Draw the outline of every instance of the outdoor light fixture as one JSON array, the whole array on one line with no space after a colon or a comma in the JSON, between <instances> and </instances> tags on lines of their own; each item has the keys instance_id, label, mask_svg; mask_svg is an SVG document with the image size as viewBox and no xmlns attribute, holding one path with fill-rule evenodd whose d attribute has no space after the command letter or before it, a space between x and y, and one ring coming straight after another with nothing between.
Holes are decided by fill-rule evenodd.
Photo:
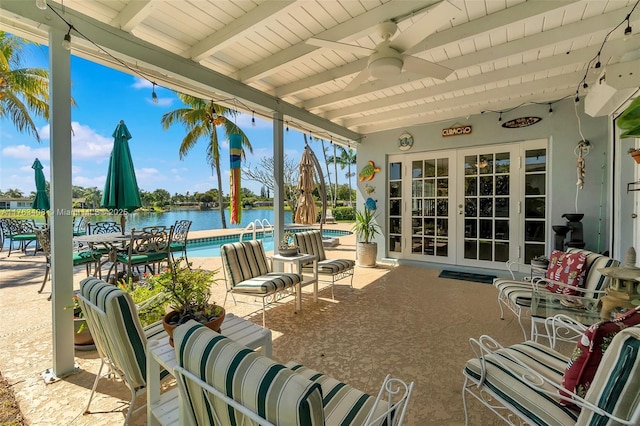
<instances>
[{"instance_id":1,"label":"outdoor light fixture","mask_svg":"<svg viewBox=\"0 0 640 426\"><path fill-rule=\"evenodd\" d=\"M630 25L630 15L628 15L626 19L627 23L627 25L624 31L624 39L625 41L628 40L629 36L631 36L632 32L632 28Z\"/></svg>"},{"instance_id":2,"label":"outdoor light fixture","mask_svg":"<svg viewBox=\"0 0 640 426\"><path fill-rule=\"evenodd\" d=\"M286 130L288 133L289 129L289 125L287 121L286 123Z\"/></svg>"},{"instance_id":3,"label":"outdoor light fixture","mask_svg":"<svg viewBox=\"0 0 640 426\"><path fill-rule=\"evenodd\" d=\"M550 117L553 113L552 104L550 103L549 102L549 107L548 114Z\"/></svg>"},{"instance_id":4,"label":"outdoor light fixture","mask_svg":"<svg viewBox=\"0 0 640 426\"><path fill-rule=\"evenodd\" d=\"M252 119L251 121L253 127L254 125L254 128L256 124L255 119L255 111L252 111Z\"/></svg>"},{"instance_id":5,"label":"outdoor light fixture","mask_svg":"<svg viewBox=\"0 0 640 426\"><path fill-rule=\"evenodd\" d=\"M498 121L501 122L502 120L502 112L500 112Z\"/></svg>"},{"instance_id":6,"label":"outdoor light fixture","mask_svg":"<svg viewBox=\"0 0 640 426\"><path fill-rule=\"evenodd\" d=\"M62 47L66 50L70 50L71 46L71 34L70 36L71 27L70 27L67 33L64 37L64 39L62 43Z\"/></svg>"},{"instance_id":7,"label":"outdoor light fixture","mask_svg":"<svg viewBox=\"0 0 640 426\"><path fill-rule=\"evenodd\" d=\"M154 104L158 104L158 97L155 91L156 82L152 82L152 101Z\"/></svg>"},{"instance_id":8,"label":"outdoor light fixture","mask_svg":"<svg viewBox=\"0 0 640 426\"><path fill-rule=\"evenodd\" d=\"M38 8L42 10L46 10L47 8L47 0L36 0L35 3L37 7Z\"/></svg>"}]
</instances>

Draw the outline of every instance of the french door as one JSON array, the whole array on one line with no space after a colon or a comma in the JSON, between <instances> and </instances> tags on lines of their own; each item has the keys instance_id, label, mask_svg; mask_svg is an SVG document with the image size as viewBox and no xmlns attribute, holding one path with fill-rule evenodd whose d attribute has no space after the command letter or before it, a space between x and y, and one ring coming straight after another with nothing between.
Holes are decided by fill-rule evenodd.
<instances>
[{"instance_id":1,"label":"french door","mask_svg":"<svg viewBox=\"0 0 640 426\"><path fill-rule=\"evenodd\" d=\"M502 268L506 260L526 257L525 261L537 254L544 253L546 233L546 141L542 140L478 148L389 156L388 255L392 257L488 268Z\"/></svg>"}]
</instances>

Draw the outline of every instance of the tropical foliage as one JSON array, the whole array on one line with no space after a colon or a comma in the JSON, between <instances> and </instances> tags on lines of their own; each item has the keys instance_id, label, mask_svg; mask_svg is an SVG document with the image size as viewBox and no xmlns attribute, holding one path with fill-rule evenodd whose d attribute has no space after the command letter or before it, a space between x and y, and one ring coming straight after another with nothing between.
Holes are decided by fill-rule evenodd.
<instances>
[{"instance_id":1,"label":"tropical foliage","mask_svg":"<svg viewBox=\"0 0 640 426\"><path fill-rule=\"evenodd\" d=\"M161 122L165 130L178 123L183 125L187 132L181 143L179 150L180 159L184 158L197 142L202 139L207 140L207 160L212 169L216 172L218 191L218 203L222 220L222 227L227 228L223 203L219 132L218 125L222 128L227 137L234 133L241 135L244 156L244 148L252 153L253 149L248 137L235 123L231 118L235 117L237 112L231 109L216 104L212 101L208 101L189 95L178 93L178 97L186 107L165 113L162 117Z\"/></svg>"},{"instance_id":2,"label":"tropical foliage","mask_svg":"<svg viewBox=\"0 0 640 426\"><path fill-rule=\"evenodd\" d=\"M351 204L352 200L352 196L351 187L352 189L351 179L356 173L351 171L351 166L356 164L357 157L355 151L350 148L345 148L341 146L337 146L337 150L339 155L330 156L327 160L329 163L333 163L335 165L339 165L341 170L347 169L346 177L348 178L349 192L349 203ZM335 193L338 194L337 187Z\"/></svg>"},{"instance_id":3,"label":"tropical foliage","mask_svg":"<svg viewBox=\"0 0 640 426\"><path fill-rule=\"evenodd\" d=\"M10 35L0 30L0 118L5 118L12 122L19 132L30 134L39 142L41 140L32 116L49 119L49 110L48 99L49 89L48 70L40 68L23 68L24 54L25 47L29 44L27 40Z\"/></svg>"}]
</instances>

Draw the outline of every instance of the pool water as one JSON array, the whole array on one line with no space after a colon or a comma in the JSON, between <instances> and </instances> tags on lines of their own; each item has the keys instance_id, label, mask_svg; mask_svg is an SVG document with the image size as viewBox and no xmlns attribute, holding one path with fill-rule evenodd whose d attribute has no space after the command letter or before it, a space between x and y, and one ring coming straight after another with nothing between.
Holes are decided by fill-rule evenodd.
<instances>
[{"instance_id":1,"label":"pool water","mask_svg":"<svg viewBox=\"0 0 640 426\"><path fill-rule=\"evenodd\" d=\"M238 234L225 239L220 239L215 241L199 242L192 242L188 243L187 248L188 257L200 258L201 257L216 257L220 256L220 246L227 243L238 242ZM348 231L338 230L323 230L323 237L336 237L352 234ZM258 239L262 239L264 248L266 252L273 251L275 246L273 237L269 236L263 239L259 235Z\"/></svg>"}]
</instances>

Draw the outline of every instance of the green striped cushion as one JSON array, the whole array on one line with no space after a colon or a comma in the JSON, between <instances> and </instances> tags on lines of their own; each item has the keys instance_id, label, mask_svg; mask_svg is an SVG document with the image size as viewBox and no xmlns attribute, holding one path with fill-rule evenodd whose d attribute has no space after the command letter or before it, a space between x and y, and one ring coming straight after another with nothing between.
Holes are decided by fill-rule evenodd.
<instances>
[{"instance_id":1,"label":"green striped cushion","mask_svg":"<svg viewBox=\"0 0 640 426\"><path fill-rule=\"evenodd\" d=\"M313 254L317 256L319 262L325 260L326 257L322 240L322 233L318 230L314 230L310 231L294 232L294 242L299 248L299 253Z\"/></svg>"},{"instance_id":2,"label":"green striped cushion","mask_svg":"<svg viewBox=\"0 0 640 426\"><path fill-rule=\"evenodd\" d=\"M523 281L519 281L503 279L498 279L494 281L494 285L502 295L504 295L510 300L512 304L516 304L525 307L531 307L532 289L532 284Z\"/></svg>"},{"instance_id":3,"label":"green striped cushion","mask_svg":"<svg viewBox=\"0 0 640 426\"><path fill-rule=\"evenodd\" d=\"M586 268L586 274L584 286L585 290L604 290L609 284L609 277L602 275L598 270L603 268L619 266L620 262L611 258L597 253L582 249L570 248L566 251L569 253L584 252L587 256L585 264ZM593 297L593 293L586 291L584 296L589 297Z\"/></svg>"},{"instance_id":4,"label":"green striped cushion","mask_svg":"<svg viewBox=\"0 0 640 426\"><path fill-rule=\"evenodd\" d=\"M221 245L221 249L220 247L223 266L227 277L233 287L245 280L267 274L269 271L267 260L261 240L251 240Z\"/></svg>"},{"instance_id":5,"label":"green striped cushion","mask_svg":"<svg viewBox=\"0 0 640 426\"><path fill-rule=\"evenodd\" d=\"M635 413L634 424L639 424L640 420L640 325L621 330L612 341L607 349L585 399L589 402L622 419L630 420ZM583 409L576 425L588 425L593 426L611 424L606 417L594 413L590 410Z\"/></svg>"},{"instance_id":6,"label":"green striped cushion","mask_svg":"<svg viewBox=\"0 0 640 426\"><path fill-rule=\"evenodd\" d=\"M353 260L343 259L328 259L318 262L318 273L321 275L333 275L350 270L355 266L355 262ZM312 271L313 267L311 266L303 266L303 272L307 272Z\"/></svg>"},{"instance_id":7,"label":"green striped cushion","mask_svg":"<svg viewBox=\"0 0 640 426\"><path fill-rule=\"evenodd\" d=\"M557 397L548 395L527 385L522 376L526 371L513 361L507 359L503 354L507 354L511 357L517 359L539 374L555 383L560 383L569 358L539 343L529 341L498 350L495 354L485 355L485 377L484 386L504 404L523 417L538 425L574 425L578 415L572 410L559 404ZM464 374L474 382L479 383L482 372L482 363L477 357L466 362ZM546 383L543 388L555 395L556 389ZM510 371L505 369L500 362L508 366Z\"/></svg>"},{"instance_id":8,"label":"green striped cushion","mask_svg":"<svg viewBox=\"0 0 640 426\"><path fill-rule=\"evenodd\" d=\"M242 292L258 294L267 294L282 290L289 288L302 281L301 275L294 273L272 272L257 277L251 278L236 284L233 290L241 290Z\"/></svg>"},{"instance_id":9,"label":"green striped cushion","mask_svg":"<svg viewBox=\"0 0 640 426\"><path fill-rule=\"evenodd\" d=\"M137 316L135 305L130 295L117 287L93 277L89 277L80 282L80 293L87 299L101 310L106 313L107 323L92 310L83 308L84 314L88 321L94 338L103 355L110 359L118 369L126 374L130 382L136 389L146 385L146 339L144 331ZM100 331L94 334L94 328Z\"/></svg>"},{"instance_id":10,"label":"green striped cushion","mask_svg":"<svg viewBox=\"0 0 640 426\"><path fill-rule=\"evenodd\" d=\"M298 374L321 385L323 398L323 404L327 425L363 425L375 402L375 397L367 394L337 380L299 364L294 362L289 362L284 365ZM380 416L386 411L386 404L380 404L375 413L374 418ZM381 419L380 425L386 425L386 419Z\"/></svg>"},{"instance_id":11,"label":"green striped cushion","mask_svg":"<svg viewBox=\"0 0 640 426\"><path fill-rule=\"evenodd\" d=\"M268 421L278 425L324 425L321 389L319 385L296 374L286 367L243 346L193 321L190 321L184 325L177 327L174 333L176 357L179 365ZM211 409L218 413L222 425L234 425L241 415L217 398L207 400L198 386L192 382L187 382L188 406L196 416L198 424L214 424Z\"/></svg>"}]
</instances>

